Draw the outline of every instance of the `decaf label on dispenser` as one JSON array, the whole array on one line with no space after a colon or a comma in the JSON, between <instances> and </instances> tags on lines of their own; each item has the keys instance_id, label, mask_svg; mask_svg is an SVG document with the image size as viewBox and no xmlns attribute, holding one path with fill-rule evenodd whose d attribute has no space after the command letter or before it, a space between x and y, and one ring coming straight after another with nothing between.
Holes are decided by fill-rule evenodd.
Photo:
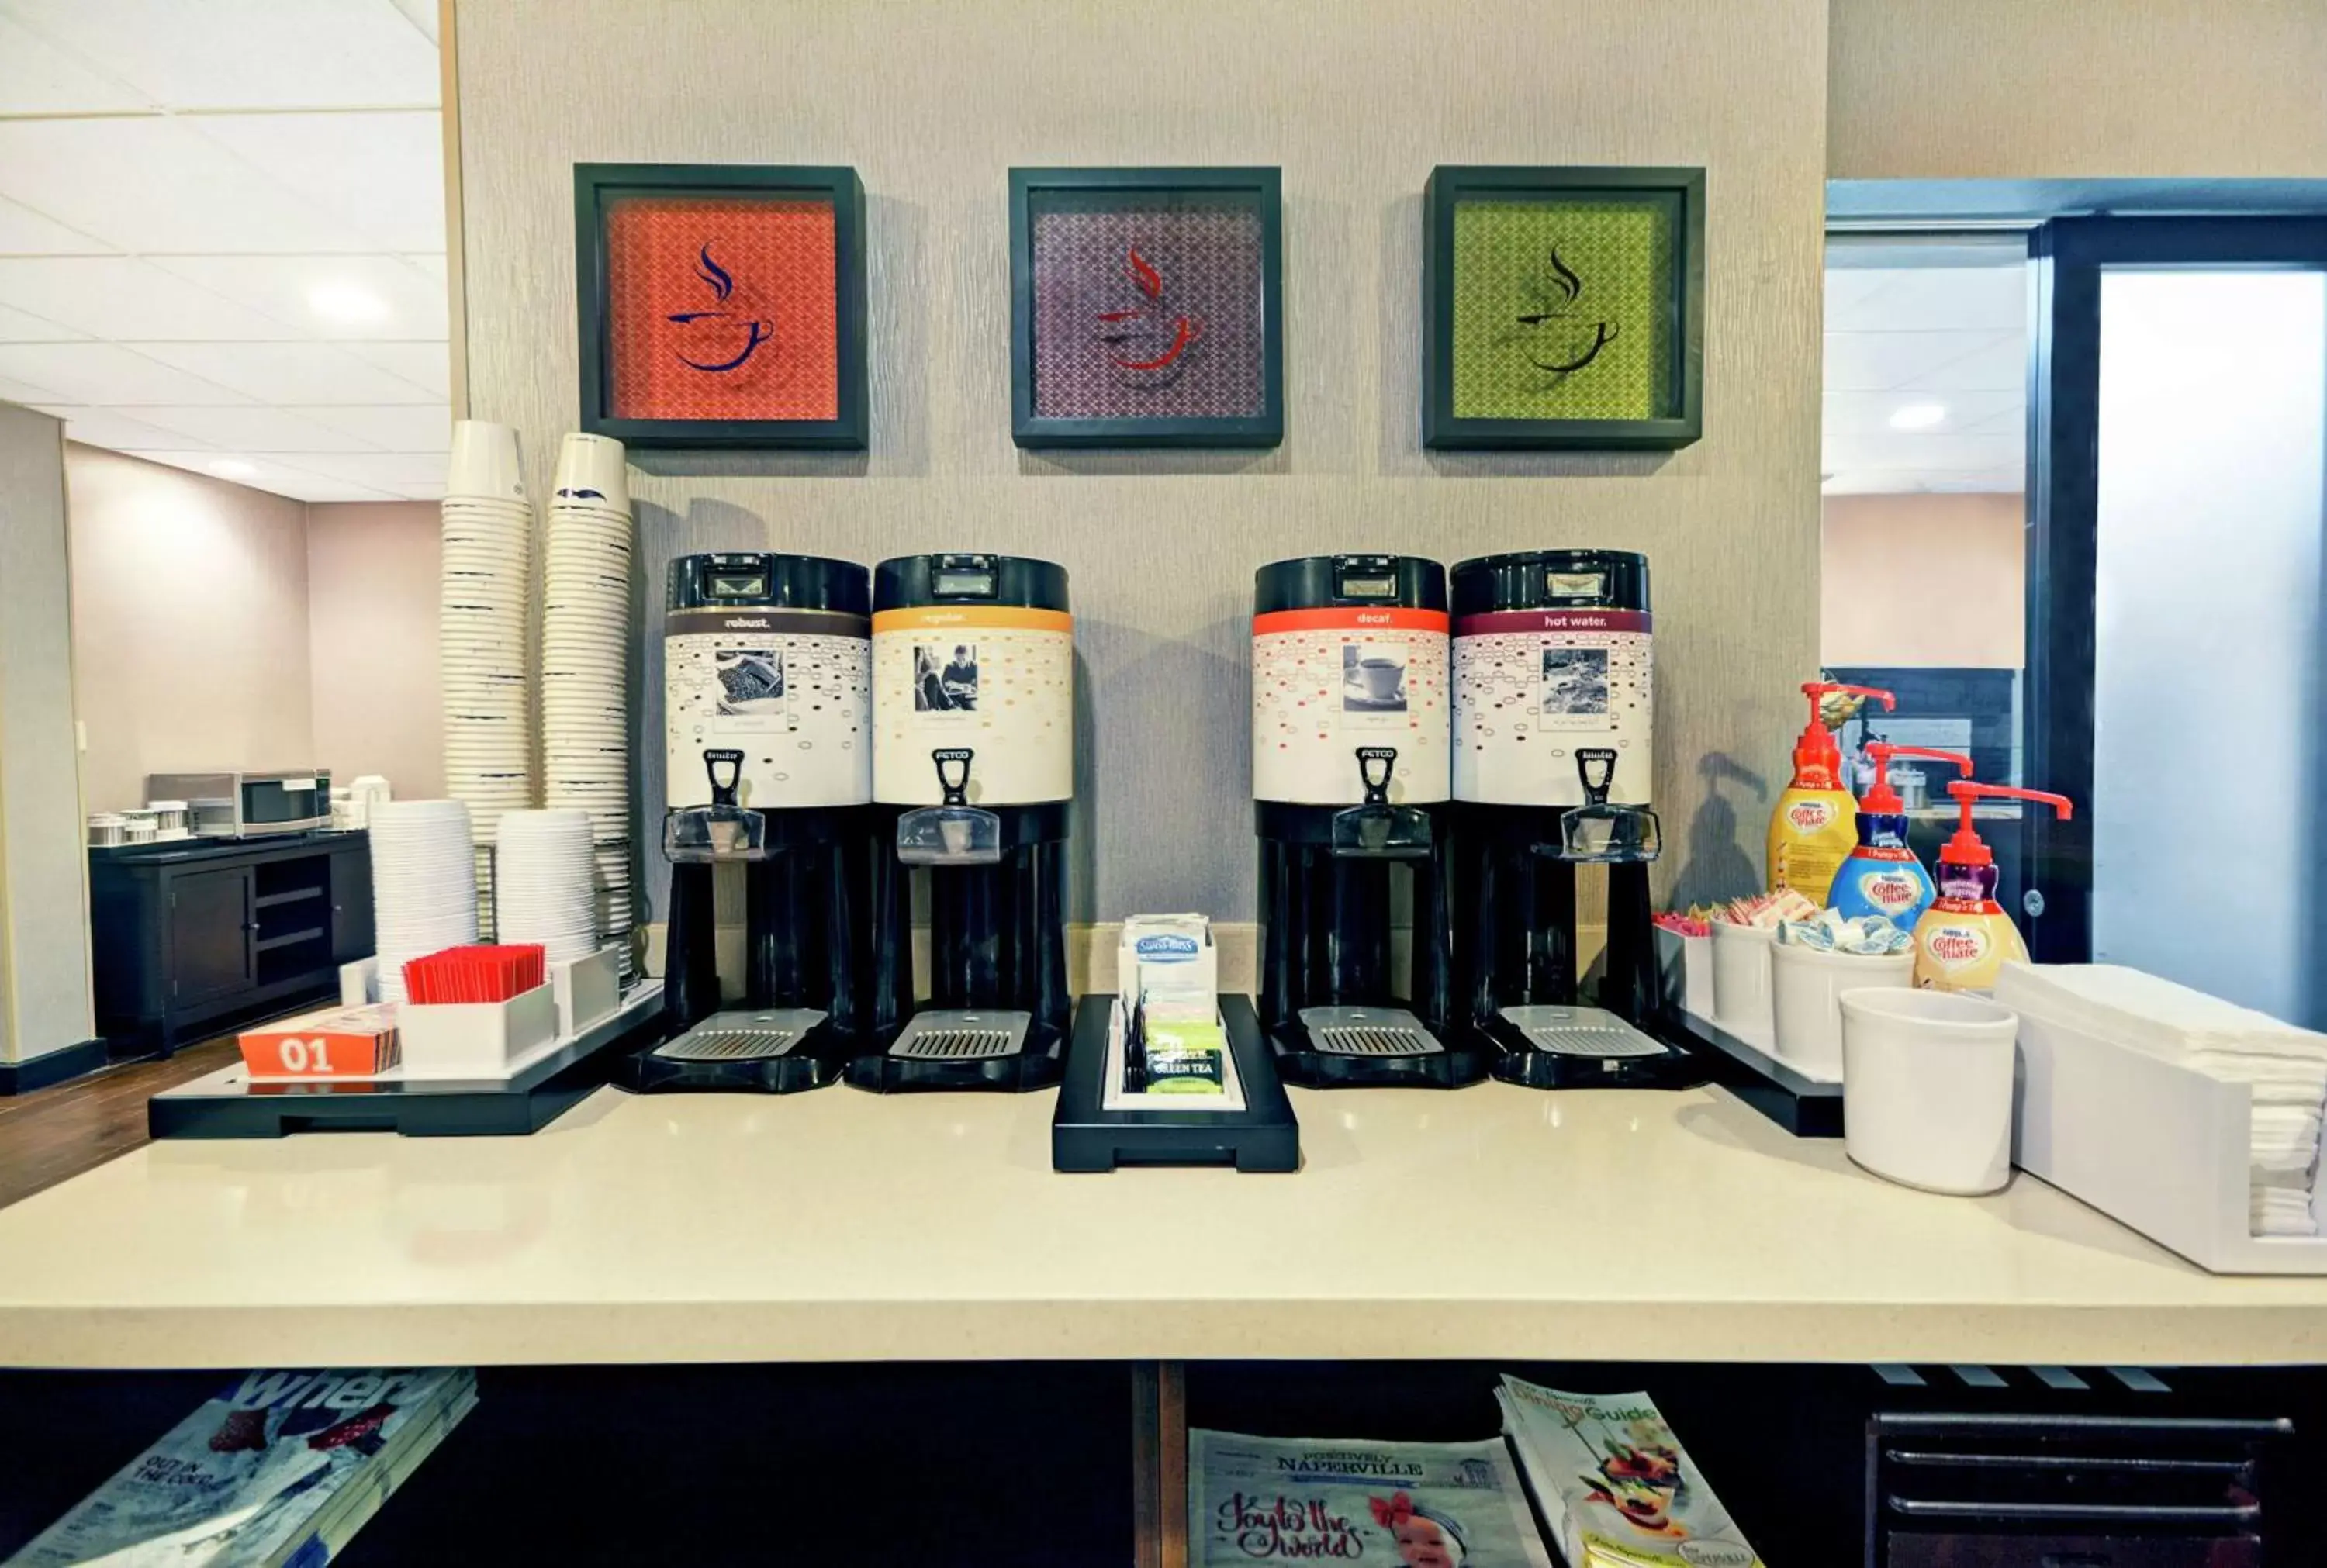
<instances>
[{"instance_id":1,"label":"decaf label on dispenser","mask_svg":"<svg viewBox=\"0 0 2327 1568\"><path fill-rule=\"evenodd\" d=\"M1447 798L1447 614L1432 609L1336 607L1271 611L1254 617L1252 683L1254 791L1257 799L1295 804L1356 805L1365 797L1357 755L1360 747L1390 747L1397 751L1388 794L1394 804L1433 804Z\"/></svg>"},{"instance_id":2,"label":"decaf label on dispenser","mask_svg":"<svg viewBox=\"0 0 2327 1568\"><path fill-rule=\"evenodd\" d=\"M667 614L664 642L668 806L678 807L709 803L713 796L702 755L706 750L735 749L745 753L738 800L748 808L797 808L860 805L872 798L871 647L865 618L836 611L760 606L687 608Z\"/></svg>"},{"instance_id":3,"label":"decaf label on dispenser","mask_svg":"<svg viewBox=\"0 0 2327 1568\"><path fill-rule=\"evenodd\" d=\"M1575 755L1579 748L1612 748L1618 757L1609 798L1621 804L1643 804L1651 798L1652 620L1645 611L1608 607L1490 611L1461 619L1453 640L1454 728L1453 790L1456 799L1491 804L1572 806L1584 802Z\"/></svg>"},{"instance_id":4,"label":"decaf label on dispenser","mask_svg":"<svg viewBox=\"0 0 2327 1568\"><path fill-rule=\"evenodd\" d=\"M873 618L877 728L874 783L875 798L891 804L939 804L943 795L930 753L936 749L967 748L973 753L967 797L971 805L994 807L1066 800L1072 796L1072 621L1067 611L1018 606L948 604L878 611Z\"/></svg>"}]
</instances>

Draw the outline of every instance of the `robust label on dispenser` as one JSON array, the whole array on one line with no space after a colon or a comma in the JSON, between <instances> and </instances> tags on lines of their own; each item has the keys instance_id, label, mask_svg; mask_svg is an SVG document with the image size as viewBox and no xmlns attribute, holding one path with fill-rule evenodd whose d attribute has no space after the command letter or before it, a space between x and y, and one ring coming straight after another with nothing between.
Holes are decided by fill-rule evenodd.
<instances>
[{"instance_id":1,"label":"robust label on dispenser","mask_svg":"<svg viewBox=\"0 0 2327 1568\"><path fill-rule=\"evenodd\" d=\"M1366 798L1359 755L1371 747L1396 750L1387 793L1392 804L1432 804L1448 798L1447 615L1442 611L1404 608L1341 607L1270 612L1254 617L1252 677L1254 794L1257 799L1297 804L1357 805Z\"/></svg>"},{"instance_id":2,"label":"robust label on dispenser","mask_svg":"<svg viewBox=\"0 0 2327 1568\"><path fill-rule=\"evenodd\" d=\"M1463 617L1456 625L1453 651L1454 732L1453 794L1457 799L1495 804L1573 806L1584 800L1575 760L1578 749L1605 747L1618 754L1609 799L1621 804L1645 804L1651 798L1652 703L1652 620L1645 611L1606 607L1496 611Z\"/></svg>"},{"instance_id":3,"label":"robust label on dispenser","mask_svg":"<svg viewBox=\"0 0 2327 1568\"><path fill-rule=\"evenodd\" d=\"M967 791L969 805L988 807L1061 800L1072 798L1072 620L1066 611L1017 606L938 605L878 611L874 618L873 658L877 735L874 763L874 795L882 802L909 805L939 804L943 794L930 756L935 749L967 748L975 753Z\"/></svg>"},{"instance_id":4,"label":"robust label on dispenser","mask_svg":"<svg viewBox=\"0 0 2327 1568\"><path fill-rule=\"evenodd\" d=\"M762 810L861 805L872 799L871 647L865 618L832 611L742 605L675 610L667 618L664 641L668 803L672 808L709 803L713 795L703 759L706 751L734 749L743 753L738 804Z\"/></svg>"}]
</instances>

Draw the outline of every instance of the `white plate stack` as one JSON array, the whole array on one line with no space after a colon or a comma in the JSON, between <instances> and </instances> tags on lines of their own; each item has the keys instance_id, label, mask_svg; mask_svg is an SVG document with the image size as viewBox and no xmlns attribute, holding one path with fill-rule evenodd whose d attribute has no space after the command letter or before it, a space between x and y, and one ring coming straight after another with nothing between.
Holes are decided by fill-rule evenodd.
<instances>
[{"instance_id":1,"label":"white plate stack","mask_svg":"<svg viewBox=\"0 0 2327 1568\"><path fill-rule=\"evenodd\" d=\"M507 812L500 820L495 870L496 939L502 943L540 943L550 964L570 961L596 952L598 912L593 848L593 825L587 813L578 809L542 809Z\"/></svg>"},{"instance_id":2,"label":"white plate stack","mask_svg":"<svg viewBox=\"0 0 2327 1568\"><path fill-rule=\"evenodd\" d=\"M469 807L476 837L474 873L484 910L491 910L491 846L503 812L532 807L534 786L528 691L528 612L532 579L532 510L525 493L515 428L471 419L455 422L442 520L443 551L440 638L447 791Z\"/></svg>"},{"instance_id":3,"label":"white plate stack","mask_svg":"<svg viewBox=\"0 0 2327 1568\"><path fill-rule=\"evenodd\" d=\"M633 920L627 670L631 646L634 533L622 443L603 436L571 433L563 439L547 525L542 683L546 806L586 812L590 820L600 938L620 946L622 977L631 974L630 939Z\"/></svg>"},{"instance_id":4,"label":"white plate stack","mask_svg":"<svg viewBox=\"0 0 2327 1568\"><path fill-rule=\"evenodd\" d=\"M405 996L403 966L408 960L478 939L478 900L469 808L458 800L383 801L370 809L369 829L379 994L383 1002L401 1002Z\"/></svg>"}]
</instances>

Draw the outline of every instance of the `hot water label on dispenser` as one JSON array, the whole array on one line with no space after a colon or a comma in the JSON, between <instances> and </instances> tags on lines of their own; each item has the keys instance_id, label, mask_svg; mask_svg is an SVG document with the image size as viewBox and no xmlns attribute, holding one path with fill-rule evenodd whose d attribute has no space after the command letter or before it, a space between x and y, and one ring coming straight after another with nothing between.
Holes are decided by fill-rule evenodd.
<instances>
[{"instance_id":1,"label":"hot water label on dispenser","mask_svg":"<svg viewBox=\"0 0 2327 1568\"><path fill-rule=\"evenodd\" d=\"M1432 804L1447 798L1447 614L1442 611L1394 607L1334 607L1270 611L1255 616L1252 669L1254 793L1258 799L1301 804L1359 804L1365 795L1356 755L1361 746L1390 746L1397 754L1388 793L1394 804Z\"/></svg>"},{"instance_id":2,"label":"hot water label on dispenser","mask_svg":"<svg viewBox=\"0 0 2327 1568\"><path fill-rule=\"evenodd\" d=\"M1499 611L1463 616L1455 626L1453 657L1454 714L1453 792L1457 799L1489 804L1580 806L1584 798L1575 760L1578 748L1610 748L1618 755L1608 798L1620 803L1640 804L1651 799L1652 619L1648 611L1598 607Z\"/></svg>"},{"instance_id":3,"label":"hot water label on dispenser","mask_svg":"<svg viewBox=\"0 0 2327 1568\"><path fill-rule=\"evenodd\" d=\"M873 659L879 733L874 761L874 798L891 804L937 805L943 796L930 754L940 748L967 748L975 755L967 794L970 805L990 807L1063 800L1072 797L1072 621L1070 612L1022 606L949 604L877 611L873 619Z\"/></svg>"},{"instance_id":4,"label":"hot water label on dispenser","mask_svg":"<svg viewBox=\"0 0 2327 1568\"><path fill-rule=\"evenodd\" d=\"M706 750L736 750L744 754L738 799L743 807L791 808L859 805L872 799L871 642L865 617L831 611L741 605L675 609L666 616L665 666L668 804L674 807L707 804L712 798L702 758Z\"/></svg>"}]
</instances>

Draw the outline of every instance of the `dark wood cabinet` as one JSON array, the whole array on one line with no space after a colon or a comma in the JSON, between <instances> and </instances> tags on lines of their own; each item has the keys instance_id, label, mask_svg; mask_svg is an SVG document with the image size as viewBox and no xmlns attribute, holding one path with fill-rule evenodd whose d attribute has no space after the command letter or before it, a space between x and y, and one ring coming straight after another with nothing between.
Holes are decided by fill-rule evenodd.
<instances>
[{"instance_id":1,"label":"dark wood cabinet","mask_svg":"<svg viewBox=\"0 0 2327 1568\"><path fill-rule=\"evenodd\" d=\"M114 1055L169 1052L182 1043L338 994L338 966L371 955L374 938L368 839L362 833L321 833L249 840L192 840L90 852L93 960L98 1027Z\"/></svg>"}]
</instances>

